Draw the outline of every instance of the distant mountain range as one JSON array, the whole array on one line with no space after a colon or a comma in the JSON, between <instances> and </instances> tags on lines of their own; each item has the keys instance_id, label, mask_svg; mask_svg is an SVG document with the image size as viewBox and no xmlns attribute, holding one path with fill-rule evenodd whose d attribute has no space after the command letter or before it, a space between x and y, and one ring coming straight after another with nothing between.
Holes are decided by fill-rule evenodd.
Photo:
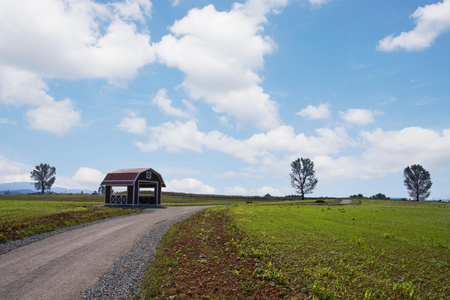
<instances>
[{"instance_id":1,"label":"distant mountain range","mask_svg":"<svg viewBox=\"0 0 450 300\"><path fill-rule=\"evenodd\" d=\"M11 183L4 183L0 184L0 194L23 194L34 193L38 192L34 187L34 183L30 182L15 182ZM83 192L84 193L93 193L95 190L87 189L70 189L58 187L52 187L50 191L57 193L70 193L75 194Z\"/></svg>"}]
</instances>

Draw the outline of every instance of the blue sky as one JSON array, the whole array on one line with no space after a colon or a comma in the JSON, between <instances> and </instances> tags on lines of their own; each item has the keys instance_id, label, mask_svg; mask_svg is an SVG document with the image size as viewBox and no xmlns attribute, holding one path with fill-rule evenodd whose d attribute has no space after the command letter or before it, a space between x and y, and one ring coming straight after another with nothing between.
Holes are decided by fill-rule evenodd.
<instances>
[{"instance_id":1,"label":"blue sky","mask_svg":"<svg viewBox=\"0 0 450 300\"><path fill-rule=\"evenodd\" d=\"M287 195L296 193L290 186L290 163L298 157L308 157L314 162L318 184L312 196L347 196L360 193L369 196L379 193L392 197L408 197L402 173L406 166L419 163L430 172L433 183L431 198L450 199L450 1L262 0L209 2L184 0L166 1L135 0L121 1L60 0L20 1L7 0L0 3L0 183L29 181L29 174L35 165L44 162L57 167L57 187L96 189L106 173L123 168L150 167L161 173L170 191L242 195Z\"/></svg>"}]
</instances>

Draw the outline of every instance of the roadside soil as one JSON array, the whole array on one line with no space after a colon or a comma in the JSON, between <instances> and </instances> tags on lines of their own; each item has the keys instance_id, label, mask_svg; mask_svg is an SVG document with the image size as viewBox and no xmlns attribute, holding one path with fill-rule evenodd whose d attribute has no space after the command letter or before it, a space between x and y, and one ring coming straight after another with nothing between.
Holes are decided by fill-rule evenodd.
<instances>
[{"instance_id":1,"label":"roadside soil","mask_svg":"<svg viewBox=\"0 0 450 300\"><path fill-rule=\"evenodd\" d=\"M155 258L150 264L150 268L140 293L134 299L256 299L260 300L267 299L306 299L300 287L296 286L297 293L293 287L292 282L287 281L278 266L272 265L271 254L256 250L259 246L247 243L247 238L234 224L224 211L205 211L175 225L168 233L159 248Z\"/></svg>"},{"instance_id":2,"label":"roadside soil","mask_svg":"<svg viewBox=\"0 0 450 300\"><path fill-rule=\"evenodd\" d=\"M21 248L12 251L0 257L0 299L80 299L83 291L93 285L104 272L120 257L128 252L134 244L138 242L143 235L159 224L175 219L181 216L199 211L206 208L206 206L188 206L184 207L175 207L148 209L146 213L110 220L97 224L59 234Z\"/></svg>"},{"instance_id":3,"label":"roadside soil","mask_svg":"<svg viewBox=\"0 0 450 300\"><path fill-rule=\"evenodd\" d=\"M353 204L353 200L351 199L345 199L341 200L339 204L343 205L348 204Z\"/></svg>"}]
</instances>

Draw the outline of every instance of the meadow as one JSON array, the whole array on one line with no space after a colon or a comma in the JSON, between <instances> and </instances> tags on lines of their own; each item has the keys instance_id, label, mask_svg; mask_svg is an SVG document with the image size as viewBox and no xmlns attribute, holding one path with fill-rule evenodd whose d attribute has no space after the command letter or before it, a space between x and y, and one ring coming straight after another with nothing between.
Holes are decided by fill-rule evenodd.
<instances>
[{"instance_id":1,"label":"meadow","mask_svg":"<svg viewBox=\"0 0 450 300\"><path fill-rule=\"evenodd\" d=\"M168 192L163 192L162 199L163 199L162 204L164 206L176 206L199 205L227 205L242 204L246 202L253 202L263 204L280 203L285 202L288 200L298 200L298 197L283 197L267 196L263 197L257 196L237 196L215 195L204 195L184 193Z\"/></svg>"},{"instance_id":2,"label":"meadow","mask_svg":"<svg viewBox=\"0 0 450 300\"><path fill-rule=\"evenodd\" d=\"M126 214L141 212L140 210L119 208L103 207L103 196L99 195L61 195L0 195L0 243L4 243L41 233L47 232L59 228Z\"/></svg>"},{"instance_id":3,"label":"meadow","mask_svg":"<svg viewBox=\"0 0 450 300\"><path fill-rule=\"evenodd\" d=\"M268 205L248 204L214 208L196 215L172 228L164 240L150 269L142 291L136 298L153 299L182 299L186 297L208 297L216 300L233 296L244 299L450 299L450 225L450 213L448 203L432 203L426 202L363 200L359 205L296 205L300 202L285 202L281 205ZM226 286L219 283L226 282Z\"/></svg>"},{"instance_id":4,"label":"meadow","mask_svg":"<svg viewBox=\"0 0 450 300\"><path fill-rule=\"evenodd\" d=\"M244 197L163 193L163 206L184 205L222 205L204 211L178 223L167 232L150 267L141 292L135 295L136 299L232 298L249 299L450 299L450 203L403 201L357 200L353 205L337 205L341 199L323 199L323 203L317 203L315 199L300 201L291 197ZM141 210L104 207L102 195L1 195L0 200L0 239L2 243L62 227L119 215L137 212Z\"/></svg>"}]
</instances>

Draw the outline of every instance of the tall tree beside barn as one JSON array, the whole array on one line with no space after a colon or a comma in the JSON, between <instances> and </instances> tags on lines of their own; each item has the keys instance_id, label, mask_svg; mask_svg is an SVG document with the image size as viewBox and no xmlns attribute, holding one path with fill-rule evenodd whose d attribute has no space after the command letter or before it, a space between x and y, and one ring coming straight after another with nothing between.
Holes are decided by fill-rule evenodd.
<instances>
[{"instance_id":1,"label":"tall tree beside barn","mask_svg":"<svg viewBox=\"0 0 450 300\"><path fill-rule=\"evenodd\" d=\"M50 190L56 179L56 168L45 163L40 163L42 164L37 165L33 171L31 172L30 177L35 181L34 186L35 184L35 189L38 190L43 194L46 190Z\"/></svg>"},{"instance_id":2,"label":"tall tree beside barn","mask_svg":"<svg viewBox=\"0 0 450 300\"><path fill-rule=\"evenodd\" d=\"M291 185L301 196L304 201L304 195L312 193L318 182L318 179L315 177L314 164L309 158L298 158L291 163L291 171L290 175L291 179Z\"/></svg>"},{"instance_id":3,"label":"tall tree beside barn","mask_svg":"<svg viewBox=\"0 0 450 300\"><path fill-rule=\"evenodd\" d=\"M414 198L416 201L423 200L429 197L430 193L430 189L432 185L430 173L419 164L415 164L405 168L403 173L404 177L404 184L407 188L410 196Z\"/></svg>"}]
</instances>

